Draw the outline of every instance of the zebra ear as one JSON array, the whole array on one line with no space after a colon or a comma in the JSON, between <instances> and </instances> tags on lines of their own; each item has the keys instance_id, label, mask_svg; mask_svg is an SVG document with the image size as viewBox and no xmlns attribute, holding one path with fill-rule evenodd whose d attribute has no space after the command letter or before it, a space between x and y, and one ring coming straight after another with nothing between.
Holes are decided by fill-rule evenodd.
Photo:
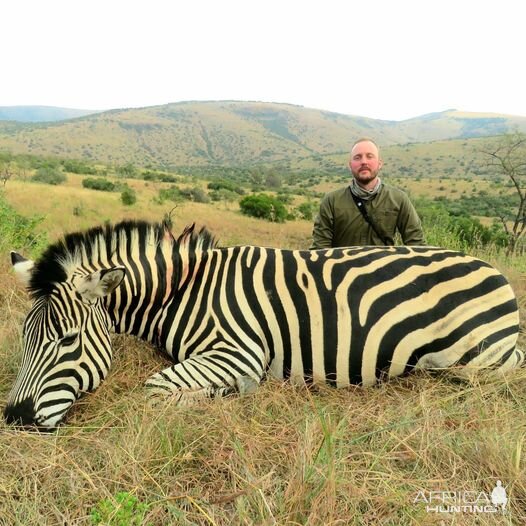
<instances>
[{"instance_id":1,"label":"zebra ear","mask_svg":"<svg viewBox=\"0 0 526 526\"><path fill-rule=\"evenodd\" d=\"M108 295L121 283L125 275L125 269L122 267L114 267L109 269L103 269L95 272L83 278L77 287L77 291L88 301L93 301Z\"/></svg>"},{"instance_id":2,"label":"zebra ear","mask_svg":"<svg viewBox=\"0 0 526 526\"><path fill-rule=\"evenodd\" d=\"M19 254L11 250L11 260L15 274L20 282L22 282L28 288L32 274L32 270L34 266L34 261L25 258Z\"/></svg>"}]
</instances>

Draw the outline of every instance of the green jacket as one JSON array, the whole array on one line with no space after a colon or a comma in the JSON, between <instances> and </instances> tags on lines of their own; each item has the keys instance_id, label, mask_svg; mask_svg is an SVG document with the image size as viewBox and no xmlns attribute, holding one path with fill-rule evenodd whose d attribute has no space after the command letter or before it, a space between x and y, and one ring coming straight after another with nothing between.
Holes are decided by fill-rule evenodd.
<instances>
[{"instance_id":1,"label":"green jacket","mask_svg":"<svg viewBox=\"0 0 526 526\"><path fill-rule=\"evenodd\" d=\"M384 245L383 241L373 230L363 217L352 197L350 186L332 191L325 195L321 202L319 212L314 222L312 249L365 245ZM394 241L396 230L400 232L404 245L425 245L421 223L416 211L405 192L389 185L383 183L377 195L365 204L369 216L376 227L390 245L394 245Z\"/></svg>"}]
</instances>

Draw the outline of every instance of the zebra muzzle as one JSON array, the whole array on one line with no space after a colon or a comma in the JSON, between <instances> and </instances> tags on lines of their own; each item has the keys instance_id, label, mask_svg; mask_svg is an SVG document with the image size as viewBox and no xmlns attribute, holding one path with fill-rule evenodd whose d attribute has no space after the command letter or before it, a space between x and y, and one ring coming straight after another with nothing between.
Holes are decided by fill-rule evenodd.
<instances>
[{"instance_id":1,"label":"zebra muzzle","mask_svg":"<svg viewBox=\"0 0 526 526\"><path fill-rule=\"evenodd\" d=\"M20 427L30 427L36 425L35 418L35 409L33 401L28 398L20 402L7 405L4 410L4 417L7 423L13 425Z\"/></svg>"}]
</instances>

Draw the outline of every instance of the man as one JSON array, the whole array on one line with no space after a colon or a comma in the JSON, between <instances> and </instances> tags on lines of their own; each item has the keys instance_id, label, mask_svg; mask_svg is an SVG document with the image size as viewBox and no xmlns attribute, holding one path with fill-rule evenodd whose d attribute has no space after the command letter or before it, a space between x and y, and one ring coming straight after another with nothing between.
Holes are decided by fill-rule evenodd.
<instances>
[{"instance_id":1,"label":"man","mask_svg":"<svg viewBox=\"0 0 526 526\"><path fill-rule=\"evenodd\" d=\"M353 144L348 165L353 177L349 186L329 192L321 201L319 212L314 223L312 249L364 245L393 245L396 231L400 232L404 245L424 245L424 238L420 220L406 193L382 182L378 175L383 165L377 144L372 139L362 138Z\"/></svg>"}]
</instances>

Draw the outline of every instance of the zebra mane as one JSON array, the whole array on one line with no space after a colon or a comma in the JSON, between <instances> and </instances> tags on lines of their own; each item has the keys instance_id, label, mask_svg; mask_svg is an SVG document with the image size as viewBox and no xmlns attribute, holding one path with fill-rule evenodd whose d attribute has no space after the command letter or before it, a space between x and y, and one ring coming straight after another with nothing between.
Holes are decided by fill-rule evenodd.
<instances>
[{"instance_id":1,"label":"zebra mane","mask_svg":"<svg viewBox=\"0 0 526 526\"><path fill-rule=\"evenodd\" d=\"M177 239L172 234L169 222L151 223L144 221L133 221L127 220L114 225L110 224L94 227L82 232L69 233L61 239L47 248L34 266L28 289L33 300L50 295L56 283L66 282L71 269L87 263L96 268L103 268L98 262L102 259L109 261L114 254L125 248L132 238L137 239L139 243L147 241L156 245L162 242L171 243L173 251L185 250L190 258L199 250L203 251L217 247L217 240L204 226L196 233L195 223L186 227Z\"/></svg>"}]
</instances>

